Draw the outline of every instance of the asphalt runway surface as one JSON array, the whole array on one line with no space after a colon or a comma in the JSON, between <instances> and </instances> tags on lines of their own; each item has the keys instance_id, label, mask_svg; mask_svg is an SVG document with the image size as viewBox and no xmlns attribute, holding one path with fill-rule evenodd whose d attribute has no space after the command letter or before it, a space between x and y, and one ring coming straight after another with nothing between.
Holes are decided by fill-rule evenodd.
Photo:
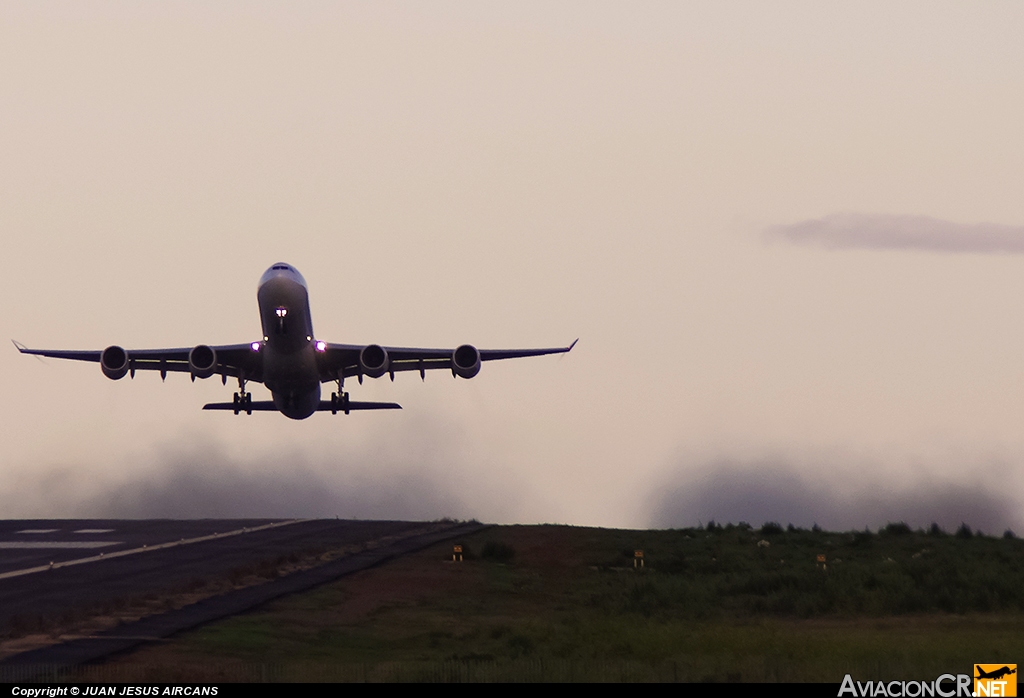
<instances>
[{"instance_id":1,"label":"asphalt runway surface","mask_svg":"<svg viewBox=\"0 0 1024 698\"><path fill-rule=\"evenodd\" d=\"M0 521L0 634L25 620L59 618L61 614L89 612L109 604L149 595L174 592L201 581L226 576L234 570L270 562L295 554L307 554L366 543L384 537L401 535L423 527L423 523L334 520L278 521L267 520L127 521L100 520Z\"/></svg>"},{"instance_id":2,"label":"asphalt runway surface","mask_svg":"<svg viewBox=\"0 0 1024 698\"><path fill-rule=\"evenodd\" d=\"M144 522L166 524L171 529L153 529L161 543L146 544L147 549L118 548L105 557L75 564L67 559L62 567L22 568L0 574L0 607L8 613L7 600L12 597L29 606L53 609L70 598L87 604L118 589L138 594L142 584L151 590L174 589L174 580L201 571L215 575L241 560L265 559L269 551L296 551L314 544L315 548L363 545L314 567L290 573L256 585L238 588L177 608L152 614L102 631L11 655L0 662L0 680L35 680L60 673L65 668L92 662L209 622L254 609L274 599L304 591L439 543L478 531L486 526L475 522L383 522L314 520L286 522L245 521L246 526L224 533L224 522ZM216 535L207 528L191 528L201 536L167 541L165 533L180 524L215 526ZM37 524L29 534L24 527L14 532L18 535L47 535L59 533ZM112 522L128 528L137 522ZM87 528L100 529L93 521Z\"/></svg>"}]
</instances>

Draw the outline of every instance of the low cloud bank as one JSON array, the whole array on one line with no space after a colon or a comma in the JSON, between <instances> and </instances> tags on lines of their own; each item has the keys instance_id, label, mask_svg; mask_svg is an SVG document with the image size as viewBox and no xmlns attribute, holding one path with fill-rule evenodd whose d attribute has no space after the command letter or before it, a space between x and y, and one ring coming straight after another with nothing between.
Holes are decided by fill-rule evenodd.
<instances>
[{"instance_id":1,"label":"low cloud bank","mask_svg":"<svg viewBox=\"0 0 1024 698\"><path fill-rule=\"evenodd\" d=\"M721 461L714 464L696 478L691 470L682 471L653 498L655 502L651 525L658 528L695 526L712 520L721 523L745 521L755 526L770 522L807 527L817 524L827 530L877 529L887 523L903 521L916 528L924 528L935 522L950 532L964 523L987 534L1000 534L1008 528L1024 534L1021 503L999 492L999 482L985 482L992 478L978 477L975 485L921 482L911 487L891 488L884 481L874 482L866 476L859 485L837 486L836 482L812 482L793 465L775 462L745 463Z\"/></svg>"},{"instance_id":2,"label":"low cloud bank","mask_svg":"<svg viewBox=\"0 0 1024 698\"><path fill-rule=\"evenodd\" d=\"M989 253L1024 254L1024 226L1014 226L991 223L963 224L925 216L856 214L846 213L772 227L765 231L765 238L770 241L783 241L799 245L816 246L831 250L862 249L922 250L952 253Z\"/></svg>"},{"instance_id":3,"label":"low cloud bank","mask_svg":"<svg viewBox=\"0 0 1024 698\"><path fill-rule=\"evenodd\" d=\"M277 471L242 467L237 463L205 457L164 464L158 469L117 484L74 503L71 508L77 515L102 518L272 518L311 517L414 520L433 519L444 517L469 518L469 509L454 492L444 490L428 472L406 470L393 477L376 480L363 477L329 476L324 469L280 458Z\"/></svg>"},{"instance_id":4,"label":"low cloud bank","mask_svg":"<svg viewBox=\"0 0 1024 698\"><path fill-rule=\"evenodd\" d=\"M442 446L431 453L414 453L410 444L379 453L355 452L341 456L311 456L303 452L285 452L244 459L228 455L214 443L193 443L187 447L155 449L151 455L122 464L116 471L91 465L53 466L22 473L0 493L0 507L4 518L263 518L313 517L409 520L431 520L444 517L493 521L513 520L523 492L521 482L507 472L484 471L468 456Z\"/></svg>"}]
</instances>

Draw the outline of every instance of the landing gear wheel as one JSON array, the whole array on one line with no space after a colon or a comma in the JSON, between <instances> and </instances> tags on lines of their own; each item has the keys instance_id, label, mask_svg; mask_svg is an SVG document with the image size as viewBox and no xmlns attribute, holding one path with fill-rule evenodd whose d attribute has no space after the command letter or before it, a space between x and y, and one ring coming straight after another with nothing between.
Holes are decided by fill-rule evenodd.
<instances>
[{"instance_id":1,"label":"landing gear wheel","mask_svg":"<svg viewBox=\"0 0 1024 698\"><path fill-rule=\"evenodd\" d=\"M233 410L236 415L243 411L250 415L252 411L252 406L251 393L247 393L245 390L247 379L243 370L238 376L238 381L239 391L234 394L233 399Z\"/></svg>"},{"instance_id":2,"label":"landing gear wheel","mask_svg":"<svg viewBox=\"0 0 1024 698\"><path fill-rule=\"evenodd\" d=\"M235 393L233 396L233 410L236 415L243 411L251 415L252 407L251 393Z\"/></svg>"},{"instance_id":3,"label":"landing gear wheel","mask_svg":"<svg viewBox=\"0 0 1024 698\"><path fill-rule=\"evenodd\" d=\"M342 392L340 398L338 393L331 393L331 410L332 414L336 414L340 410L349 415L349 394Z\"/></svg>"}]
</instances>

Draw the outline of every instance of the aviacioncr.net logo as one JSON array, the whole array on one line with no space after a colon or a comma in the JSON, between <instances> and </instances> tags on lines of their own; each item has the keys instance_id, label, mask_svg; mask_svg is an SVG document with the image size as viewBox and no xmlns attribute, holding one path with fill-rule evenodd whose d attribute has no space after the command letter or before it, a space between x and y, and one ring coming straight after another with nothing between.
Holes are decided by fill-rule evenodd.
<instances>
[{"instance_id":1,"label":"aviacioncr.net logo","mask_svg":"<svg viewBox=\"0 0 1024 698\"><path fill-rule=\"evenodd\" d=\"M837 698L852 696L856 698L875 698L883 696L889 698L972 698L973 693L971 683L972 677L967 674L943 674L931 681L907 681L901 680L856 682L849 673L843 679Z\"/></svg>"}]
</instances>

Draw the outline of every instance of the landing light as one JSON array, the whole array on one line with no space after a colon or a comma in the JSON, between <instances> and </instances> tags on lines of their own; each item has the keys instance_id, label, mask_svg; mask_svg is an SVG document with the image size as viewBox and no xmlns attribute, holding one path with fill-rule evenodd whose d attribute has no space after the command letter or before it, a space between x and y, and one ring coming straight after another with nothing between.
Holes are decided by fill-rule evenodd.
<instances>
[{"instance_id":1,"label":"landing light","mask_svg":"<svg viewBox=\"0 0 1024 698\"><path fill-rule=\"evenodd\" d=\"M317 352L324 352L326 349L326 342L321 340L317 340L315 344L315 348Z\"/></svg>"},{"instance_id":2,"label":"landing light","mask_svg":"<svg viewBox=\"0 0 1024 698\"><path fill-rule=\"evenodd\" d=\"M251 346L252 351L257 352L259 351L261 346L260 342L252 342L250 346Z\"/></svg>"},{"instance_id":3,"label":"landing light","mask_svg":"<svg viewBox=\"0 0 1024 698\"><path fill-rule=\"evenodd\" d=\"M276 309L276 314L279 318L283 318L286 317L287 313L287 308L281 307L280 307Z\"/></svg>"}]
</instances>

